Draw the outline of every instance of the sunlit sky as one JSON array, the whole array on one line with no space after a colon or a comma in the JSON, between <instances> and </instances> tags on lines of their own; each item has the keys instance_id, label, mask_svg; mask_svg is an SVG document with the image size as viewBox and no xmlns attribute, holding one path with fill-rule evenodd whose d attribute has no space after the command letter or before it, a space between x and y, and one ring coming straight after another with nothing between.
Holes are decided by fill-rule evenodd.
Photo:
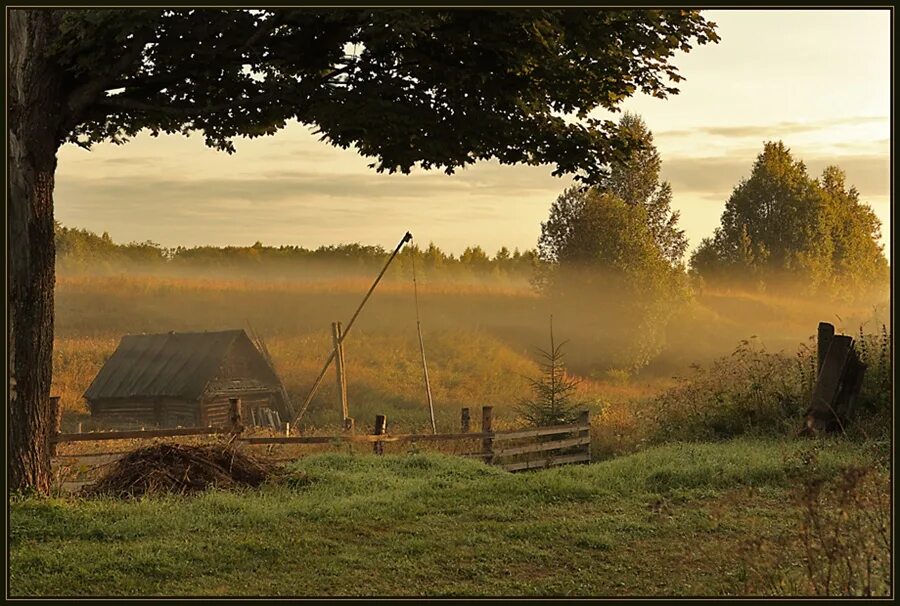
<instances>
[{"instance_id":1,"label":"sunlit sky","mask_svg":"<svg viewBox=\"0 0 900 606\"><path fill-rule=\"evenodd\" d=\"M56 218L63 224L107 233L118 242L153 240L165 246L280 244L306 246L355 242L393 247L407 229L422 246L432 241L455 254L476 243L492 253L502 246L533 248L551 204L571 180L551 177L551 167L504 166L488 161L447 176L441 172L416 170L410 175L386 175L367 168L370 159L320 143L308 128L294 123L274 137L236 141L238 152L232 156L206 148L200 136L139 136L125 146L101 144L89 152L68 144L60 151L56 188ZM733 187L748 174L765 141L781 139L815 176L828 164L839 164L882 221L882 241L887 244L890 232L890 13L886 10L705 10L705 15L719 25L720 44L698 47L674 61L686 80L679 84L682 93L663 101L640 95L624 102L623 109L640 114L653 132L663 163L663 177L673 185L673 201L692 247L714 230Z\"/></svg>"}]
</instances>

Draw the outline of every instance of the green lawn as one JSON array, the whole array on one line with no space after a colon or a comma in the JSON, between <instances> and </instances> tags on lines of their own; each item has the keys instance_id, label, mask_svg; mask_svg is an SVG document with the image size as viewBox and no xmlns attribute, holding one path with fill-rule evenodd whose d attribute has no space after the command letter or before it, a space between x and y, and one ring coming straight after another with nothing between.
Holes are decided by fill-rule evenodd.
<instances>
[{"instance_id":1,"label":"green lawn","mask_svg":"<svg viewBox=\"0 0 900 606\"><path fill-rule=\"evenodd\" d=\"M605 462L513 475L475 461L434 454L413 454L378 457L331 454L309 456L292 465L290 479L252 492L211 491L195 497L146 499L140 502L64 499L16 499L10 504L10 595L355 595L727 595L768 592L779 578L803 578L802 546L792 542L767 557L754 547L754 541L777 543L796 534L800 511L790 498L798 477L813 471L802 462L814 448L818 453L815 472L835 477L845 468L876 463L888 455L861 444L838 442L740 440L718 444L671 444Z\"/></svg>"}]
</instances>

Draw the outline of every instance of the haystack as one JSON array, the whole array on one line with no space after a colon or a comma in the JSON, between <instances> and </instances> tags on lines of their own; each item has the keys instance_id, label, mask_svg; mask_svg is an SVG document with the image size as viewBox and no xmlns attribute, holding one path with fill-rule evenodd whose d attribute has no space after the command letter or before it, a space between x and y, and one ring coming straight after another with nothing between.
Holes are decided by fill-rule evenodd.
<instances>
[{"instance_id":1,"label":"haystack","mask_svg":"<svg viewBox=\"0 0 900 606\"><path fill-rule=\"evenodd\" d=\"M167 443L160 443L136 450L116 461L97 482L85 490L86 495L103 495L121 498L134 498L152 494L190 494L211 488L258 487L272 475L276 468L273 463L237 450L233 447L223 444L209 445L190 445Z\"/></svg>"}]
</instances>

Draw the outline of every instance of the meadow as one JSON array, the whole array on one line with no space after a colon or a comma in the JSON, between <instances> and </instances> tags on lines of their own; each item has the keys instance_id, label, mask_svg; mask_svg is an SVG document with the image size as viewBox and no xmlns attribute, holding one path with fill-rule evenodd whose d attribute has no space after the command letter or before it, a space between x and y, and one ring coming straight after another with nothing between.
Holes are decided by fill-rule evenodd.
<instances>
[{"instance_id":1,"label":"meadow","mask_svg":"<svg viewBox=\"0 0 900 606\"><path fill-rule=\"evenodd\" d=\"M265 340L291 400L301 404L331 348L330 323L349 319L370 284L370 278L354 275L295 279L145 275L62 274L57 277L54 374L53 392L60 396L67 430L80 421L90 427L82 394L123 335L156 332L218 330L250 327ZM557 341L567 341L565 363L581 380L578 397L625 446L641 440L636 403L665 392L723 356L728 356L749 337L758 348L791 356L809 341L819 321L831 321L853 335L862 324L875 333L889 312L886 302L844 304L800 298L791 299L734 291L703 290L668 323L665 349L645 370L632 376L595 369L590 364L593 353L579 332L556 332ZM548 348L550 315L564 319L567 310L553 308L524 280L448 280L419 278L419 307L439 430L453 431L458 427L459 408L493 405L500 422L515 423L518 400L529 395L527 378L538 374L537 348ZM424 429L429 421L416 331L414 297L409 276L387 277L373 294L345 343L350 409L360 428L372 423L376 414L386 414L393 431ZM330 372L302 421L306 430L338 427L342 419L334 381Z\"/></svg>"},{"instance_id":2,"label":"meadow","mask_svg":"<svg viewBox=\"0 0 900 606\"><path fill-rule=\"evenodd\" d=\"M332 453L307 456L288 466L288 477L253 491L209 491L195 497L157 497L136 501L62 498L13 500L10 513L9 586L13 596L254 596L583 596L888 595L890 583L888 444L862 444L854 442L740 439L710 444L672 443L598 463L514 475L476 461L432 453L405 453L381 456Z\"/></svg>"},{"instance_id":3,"label":"meadow","mask_svg":"<svg viewBox=\"0 0 900 606\"><path fill-rule=\"evenodd\" d=\"M129 501L55 493L52 498L13 497L10 502L10 593L16 596L288 595L297 596L590 596L887 595L890 591L891 332L886 301L843 302L698 288L692 302L672 317L662 353L638 374L592 368L592 353L578 332L555 335L568 341L567 367L581 380L577 395L592 412L592 464L510 474L441 446L389 444L384 457L373 456L368 448L321 446L264 448L286 463L285 472L258 490L210 491L191 497L159 496ZM292 400L301 403L331 347L330 322L349 318L370 283L365 276L318 275L310 279L215 275L93 275L62 272L58 277L53 393L62 396L64 430L92 427L81 395L123 334L250 328L263 337ZM439 432L458 429L460 407L494 406L498 430L521 425L516 403L528 394L528 378L539 374L537 347L547 348L549 315L561 316L523 280L431 280L420 280L418 293ZM390 432L421 431L428 426L411 283L392 275L377 289L346 343L350 408L360 431L369 431L375 414L387 414ZM868 371L859 404L860 417L844 437L796 439L810 395L816 346L810 338L820 320L856 337ZM304 433L335 433L341 420L331 373L300 424ZM97 450L96 444L61 445L63 453ZM111 450L135 446L108 443Z\"/></svg>"}]
</instances>

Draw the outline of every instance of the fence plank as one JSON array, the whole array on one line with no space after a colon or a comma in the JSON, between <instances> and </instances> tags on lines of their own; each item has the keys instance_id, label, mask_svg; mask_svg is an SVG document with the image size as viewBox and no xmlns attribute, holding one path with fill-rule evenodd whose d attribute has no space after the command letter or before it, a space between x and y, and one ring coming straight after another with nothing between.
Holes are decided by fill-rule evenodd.
<instances>
[{"instance_id":1,"label":"fence plank","mask_svg":"<svg viewBox=\"0 0 900 606\"><path fill-rule=\"evenodd\" d=\"M392 434L372 435L367 434L357 435L315 436L298 436L284 437L280 436L266 437L239 437L238 441L249 444L325 444L333 442L363 442L361 443L412 441L447 441L469 439L481 439L491 437L491 433L451 433L449 434Z\"/></svg>"},{"instance_id":2,"label":"fence plank","mask_svg":"<svg viewBox=\"0 0 900 606\"><path fill-rule=\"evenodd\" d=\"M591 440L591 436L582 436L582 437L538 443L517 447L495 450L494 455L498 457L510 456L520 454L539 452L589 444Z\"/></svg>"},{"instance_id":3,"label":"fence plank","mask_svg":"<svg viewBox=\"0 0 900 606\"><path fill-rule=\"evenodd\" d=\"M116 431L67 434L59 434L52 440L56 443L71 442L131 439L166 437L204 435L227 434L233 431L229 428L195 427L181 428L154 430Z\"/></svg>"},{"instance_id":4,"label":"fence plank","mask_svg":"<svg viewBox=\"0 0 900 606\"><path fill-rule=\"evenodd\" d=\"M590 461L590 454L586 453L579 453L579 454L557 457L551 457L518 463L514 463L500 466L505 470L511 472L532 469L536 469L564 464Z\"/></svg>"},{"instance_id":5,"label":"fence plank","mask_svg":"<svg viewBox=\"0 0 900 606\"><path fill-rule=\"evenodd\" d=\"M522 438L569 433L576 431L586 431L590 429L590 425L578 424L572 424L568 425L564 425L545 427L526 430L517 430L502 432L494 432L494 441L501 441Z\"/></svg>"}]
</instances>

